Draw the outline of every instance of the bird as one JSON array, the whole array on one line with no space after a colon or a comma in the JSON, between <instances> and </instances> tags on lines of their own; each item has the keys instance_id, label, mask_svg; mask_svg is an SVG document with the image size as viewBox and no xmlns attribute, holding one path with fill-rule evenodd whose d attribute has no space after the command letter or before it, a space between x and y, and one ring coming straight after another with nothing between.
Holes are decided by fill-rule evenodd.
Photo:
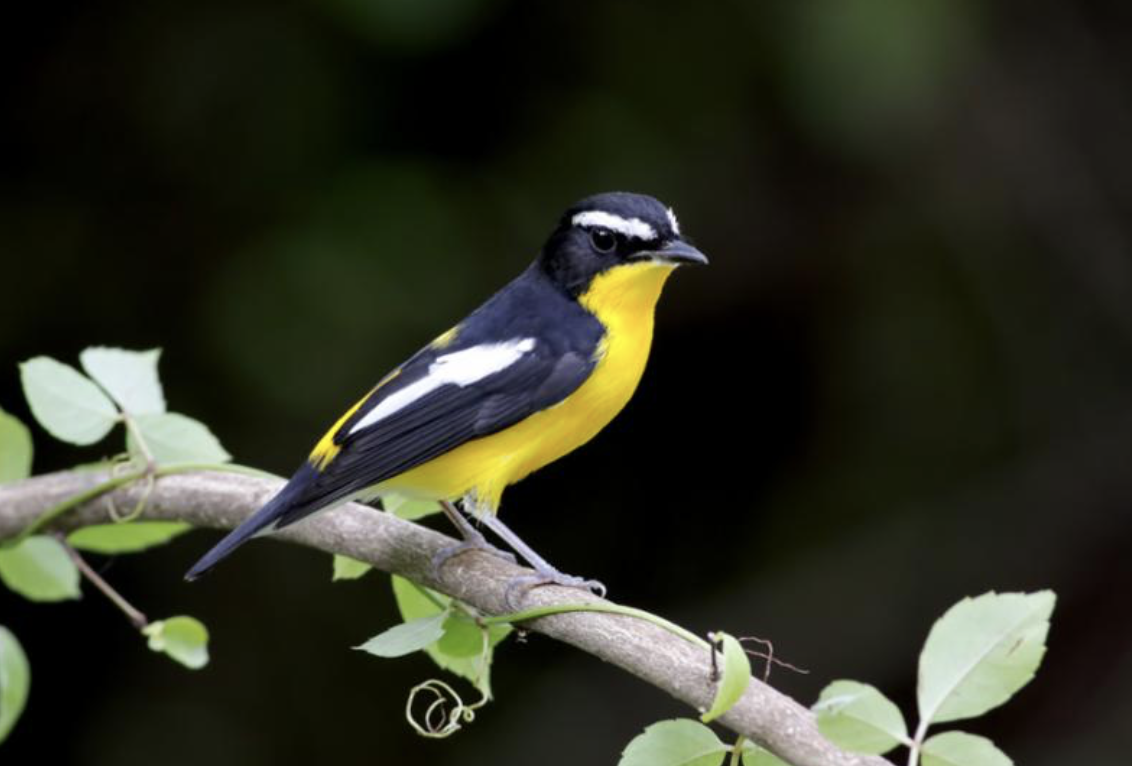
<instances>
[{"instance_id":1,"label":"bird","mask_svg":"<svg viewBox=\"0 0 1132 766\"><path fill-rule=\"evenodd\" d=\"M535 570L513 583L522 588L551 583L605 592L600 582L567 575L554 568L499 520L497 514L504 489L591 440L620 412L633 395L644 372L653 337L655 307L668 277L681 264L707 264L707 257L683 236L674 211L649 195L609 191L588 197L567 208L531 265L461 321L388 373L329 428L284 486L266 504L216 544L184 575L188 581L198 578L251 538L268 534L350 500L372 501L390 493L438 501L464 541L441 552L433 562L438 567L466 549L482 549L514 558L489 543L472 520L492 531Z\"/></svg>"}]
</instances>

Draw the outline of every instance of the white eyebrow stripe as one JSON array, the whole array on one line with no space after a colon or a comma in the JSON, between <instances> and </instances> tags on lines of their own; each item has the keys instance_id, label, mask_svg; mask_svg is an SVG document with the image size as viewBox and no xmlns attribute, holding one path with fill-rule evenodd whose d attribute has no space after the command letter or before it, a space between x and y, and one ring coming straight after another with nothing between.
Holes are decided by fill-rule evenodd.
<instances>
[{"instance_id":1,"label":"white eyebrow stripe","mask_svg":"<svg viewBox=\"0 0 1132 766\"><path fill-rule=\"evenodd\" d=\"M573 217L572 222L575 226L586 227L592 226L606 228L628 237L649 241L657 237L656 231L651 225L636 217L626 218L600 210L580 212Z\"/></svg>"},{"instance_id":2,"label":"white eyebrow stripe","mask_svg":"<svg viewBox=\"0 0 1132 766\"><path fill-rule=\"evenodd\" d=\"M670 206L666 211L668 219L674 234L678 236L680 235L680 227L674 211Z\"/></svg>"},{"instance_id":3,"label":"white eyebrow stripe","mask_svg":"<svg viewBox=\"0 0 1132 766\"><path fill-rule=\"evenodd\" d=\"M349 435L369 427L409 406L428 394L445 385L457 385L463 387L473 384L512 365L535 348L536 342L534 338L527 337L498 343L482 344L440 356L431 364L425 377L389 395L350 428Z\"/></svg>"}]
</instances>

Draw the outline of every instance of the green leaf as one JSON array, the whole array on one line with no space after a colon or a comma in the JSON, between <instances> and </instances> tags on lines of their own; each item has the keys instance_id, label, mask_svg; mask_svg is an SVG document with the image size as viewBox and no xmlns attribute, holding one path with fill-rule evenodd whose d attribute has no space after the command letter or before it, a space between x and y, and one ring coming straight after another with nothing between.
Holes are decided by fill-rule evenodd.
<instances>
[{"instance_id":1,"label":"green leaf","mask_svg":"<svg viewBox=\"0 0 1132 766\"><path fill-rule=\"evenodd\" d=\"M489 646L493 648L509 635L513 631L513 627L509 624L497 624L488 627L489 641Z\"/></svg>"},{"instance_id":2,"label":"green leaf","mask_svg":"<svg viewBox=\"0 0 1132 766\"><path fill-rule=\"evenodd\" d=\"M442 510L438 502L433 500L423 500L411 499L402 495L394 494L389 494L382 497L382 505L386 511L406 520L414 520L438 513Z\"/></svg>"},{"instance_id":3,"label":"green leaf","mask_svg":"<svg viewBox=\"0 0 1132 766\"><path fill-rule=\"evenodd\" d=\"M404 620L408 621L437 614L447 610L449 598L418 585L404 578L394 575L391 579L393 589L398 608Z\"/></svg>"},{"instance_id":4,"label":"green leaf","mask_svg":"<svg viewBox=\"0 0 1132 766\"><path fill-rule=\"evenodd\" d=\"M332 581L347 580L351 580L359 578L372 569L371 565L365 563L336 553L333 557L333 568Z\"/></svg>"},{"instance_id":5,"label":"green leaf","mask_svg":"<svg viewBox=\"0 0 1132 766\"><path fill-rule=\"evenodd\" d=\"M33 455L33 447L30 431L18 418L0 409L0 484L16 481L26 478L30 475Z\"/></svg>"},{"instance_id":6,"label":"green leaf","mask_svg":"<svg viewBox=\"0 0 1132 766\"><path fill-rule=\"evenodd\" d=\"M959 731L949 731L928 738L921 749L921 766L1012 766L1013 761L994 745L989 739Z\"/></svg>"},{"instance_id":7,"label":"green leaf","mask_svg":"<svg viewBox=\"0 0 1132 766\"><path fill-rule=\"evenodd\" d=\"M491 697L490 671L494 647L513 630L509 625L495 625L488 628L489 648L485 660L478 650L473 656L457 656L444 651L438 643L425 647L425 651L439 667L471 682L486 696ZM447 610L450 599L398 576L393 576L391 580L395 597L402 616L406 621L438 614ZM457 644L458 650L466 644ZM462 641L459 635L454 641Z\"/></svg>"},{"instance_id":8,"label":"green leaf","mask_svg":"<svg viewBox=\"0 0 1132 766\"><path fill-rule=\"evenodd\" d=\"M1031 594L1014 593L998 594L991 592L975 598L965 598L950 609L934 624L920 655L918 698L921 719L930 723L940 723L977 716L1004 703L1032 678L1042 659L1055 597L1050 590Z\"/></svg>"},{"instance_id":9,"label":"green leaf","mask_svg":"<svg viewBox=\"0 0 1132 766\"><path fill-rule=\"evenodd\" d=\"M397 625L381 633L355 648L380 657L400 657L421 650L439 640L444 634L444 625L447 615L442 612L431 616L423 617Z\"/></svg>"},{"instance_id":10,"label":"green leaf","mask_svg":"<svg viewBox=\"0 0 1132 766\"><path fill-rule=\"evenodd\" d=\"M55 438L78 445L89 445L101 440L113 427L118 420L119 414L111 401L96 384L70 366L41 355L20 364L21 382L32 412L37 421Z\"/></svg>"},{"instance_id":11,"label":"green leaf","mask_svg":"<svg viewBox=\"0 0 1132 766\"><path fill-rule=\"evenodd\" d=\"M189 616L176 616L165 620L152 622L141 631L148 637L148 645L151 650L164 654L188 668L195 670L204 667L209 661L208 645L209 635L206 627L198 620Z\"/></svg>"},{"instance_id":12,"label":"green leaf","mask_svg":"<svg viewBox=\"0 0 1132 766\"><path fill-rule=\"evenodd\" d=\"M84 350L79 357L84 370L129 414L134 415L165 413L166 403L157 371L157 366L161 351L157 349L146 351L132 351L116 348L92 347Z\"/></svg>"},{"instance_id":13,"label":"green leaf","mask_svg":"<svg viewBox=\"0 0 1132 766\"><path fill-rule=\"evenodd\" d=\"M4 741L21 714L26 702L30 685L30 668L25 654L15 636L6 627L0 626L0 744Z\"/></svg>"},{"instance_id":14,"label":"green leaf","mask_svg":"<svg viewBox=\"0 0 1132 766\"><path fill-rule=\"evenodd\" d=\"M748 741L744 743L742 751L742 760L743 766L790 766L772 753Z\"/></svg>"},{"instance_id":15,"label":"green leaf","mask_svg":"<svg viewBox=\"0 0 1132 766\"><path fill-rule=\"evenodd\" d=\"M846 750L877 755L885 753L897 745L908 741L907 728L900 710L878 690L870 685L848 680L837 680L825 687L813 709L817 716L818 727L823 736Z\"/></svg>"},{"instance_id":16,"label":"green leaf","mask_svg":"<svg viewBox=\"0 0 1132 766\"><path fill-rule=\"evenodd\" d=\"M79 582L80 576L77 567L61 544L56 539L46 536L31 536L12 548L0 548L0 580L13 591L33 601L56 601L80 597Z\"/></svg>"},{"instance_id":17,"label":"green leaf","mask_svg":"<svg viewBox=\"0 0 1132 766\"><path fill-rule=\"evenodd\" d=\"M480 654L483 649L483 630L466 616L456 613L451 613L444 623L444 634L437 644L437 650L451 657L457 658L474 657Z\"/></svg>"},{"instance_id":18,"label":"green leaf","mask_svg":"<svg viewBox=\"0 0 1132 766\"><path fill-rule=\"evenodd\" d=\"M617 766L718 766L729 749L710 729L699 722L689 719L676 719L658 722L648 727L630 742L623 752Z\"/></svg>"},{"instance_id":19,"label":"green leaf","mask_svg":"<svg viewBox=\"0 0 1132 766\"><path fill-rule=\"evenodd\" d=\"M231 457L205 425L196 420L177 413L138 416L135 421L149 449L157 463L162 465L178 463L221 463L229 461ZM137 455L140 451L130 438L130 452Z\"/></svg>"},{"instance_id":20,"label":"green leaf","mask_svg":"<svg viewBox=\"0 0 1132 766\"><path fill-rule=\"evenodd\" d=\"M727 633L718 632L709 636L713 641L721 641L722 647L721 676L712 705L709 710L701 715L701 721L708 723L729 710L741 697L748 685L751 673L749 661L745 651L736 639Z\"/></svg>"},{"instance_id":21,"label":"green leaf","mask_svg":"<svg viewBox=\"0 0 1132 766\"><path fill-rule=\"evenodd\" d=\"M452 612L445 624L445 634L438 642L435 648L436 652L452 663L468 662L470 667L467 677L471 680L473 674L471 670L477 668L484 649L483 642L484 629L468 617L457 612ZM489 625L487 632L489 659L491 654L491 650L514 629L508 624Z\"/></svg>"},{"instance_id":22,"label":"green leaf","mask_svg":"<svg viewBox=\"0 0 1132 766\"><path fill-rule=\"evenodd\" d=\"M153 521L138 521L134 522L93 525L73 531L67 537L68 542L75 548L102 554L133 553L167 543L175 537L191 529L189 524L181 522Z\"/></svg>"}]
</instances>

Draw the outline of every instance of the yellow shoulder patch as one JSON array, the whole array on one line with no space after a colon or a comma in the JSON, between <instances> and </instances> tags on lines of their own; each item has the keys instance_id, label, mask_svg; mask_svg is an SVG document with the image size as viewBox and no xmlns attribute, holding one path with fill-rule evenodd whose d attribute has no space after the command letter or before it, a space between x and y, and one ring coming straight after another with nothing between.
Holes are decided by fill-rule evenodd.
<instances>
[{"instance_id":1,"label":"yellow shoulder patch","mask_svg":"<svg viewBox=\"0 0 1132 766\"><path fill-rule=\"evenodd\" d=\"M429 344L429 348L440 350L449 346L454 342L458 335L460 326L456 325L440 335Z\"/></svg>"},{"instance_id":2,"label":"yellow shoulder patch","mask_svg":"<svg viewBox=\"0 0 1132 766\"><path fill-rule=\"evenodd\" d=\"M378 390L400 374L400 367L387 375L372 389L341 416L323 436L316 445L308 457L308 462L321 472L337 456L341 448L334 440L339 431L345 423Z\"/></svg>"}]
</instances>

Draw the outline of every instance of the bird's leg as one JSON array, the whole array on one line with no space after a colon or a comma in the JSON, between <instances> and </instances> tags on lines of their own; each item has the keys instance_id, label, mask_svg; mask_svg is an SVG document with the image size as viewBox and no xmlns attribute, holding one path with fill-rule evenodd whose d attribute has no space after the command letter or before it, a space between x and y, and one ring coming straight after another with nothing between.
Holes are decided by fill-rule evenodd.
<instances>
[{"instance_id":1,"label":"bird's leg","mask_svg":"<svg viewBox=\"0 0 1132 766\"><path fill-rule=\"evenodd\" d=\"M479 532L457 507L449 501L441 501L440 506L447 517L459 531L463 539L462 543L442 549L435 555L432 562L434 569L437 571L452 557L468 550L480 550L500 557L515 563L515 555L502 550L488 542L481 532Z\"/></svg>"},{"instance_id":2,"label":"bird's leg","mask_svg":"<svg viewBox=\"0 0 1132 766\"><path fill-rule=\"evenodd\" d=\"M607 588L599 581L587 579L562 573L538 554L493 514L486 514L481 522L531 565L537 574L531 575L521 575L511 579L507 586L505 599L509 607L518 612L516 598L523 592L537 586L551 584L584 589L604 597Z\"/></svg>"}]
</instances>

